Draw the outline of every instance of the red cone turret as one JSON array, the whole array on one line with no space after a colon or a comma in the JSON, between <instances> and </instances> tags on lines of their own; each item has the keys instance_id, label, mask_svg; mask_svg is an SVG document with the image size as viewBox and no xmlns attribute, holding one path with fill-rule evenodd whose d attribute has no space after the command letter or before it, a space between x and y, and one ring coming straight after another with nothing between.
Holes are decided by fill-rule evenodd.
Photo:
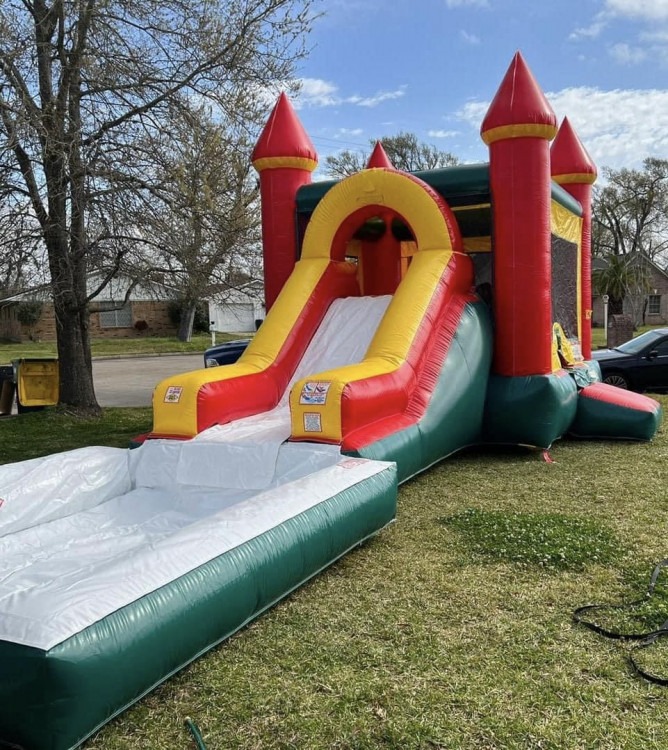
<instances>
[{"instance_id":1,"label":"red cone turret","mask_svg":"<svg viewBox=\"0 0 668 750\"><path fill-rule=\"evenodd\" d=\"M268 167L285 166L296 168L302 168L311 171L317 166L317 152L284 91L279 97L261 134L251 156L253 164L259 172ZM281 160L279 163L268 160Z\"/></svg>"},{"instance_id":2,"label":"red cone turret","mask_svg":"<svg viewBox=\"0 0 668 750\"><path fill-rule=\"evenodd\" d=\"M517 51L481 125L481 135L485 143L489 145L498 140L523 137L536 137L551 140L557 132L557 118L521 54Z\"/></svg>"},{"instance_id":3,"label":"red cone turret","mask_svg":"<svg viewBox=\"0 0 668 750\"><path fill-rule=\"evenodd\" d=\"M265 302L267 311L271 307L294 267L297 257L295 214L295 202L298 189L311 181L311 172L317 167L317 153L288 98L282 92L259 138L252 155L253 165L260 174L265 291Z\"/></svg>"},{"instance_id":4,"label":"red cone turret","mask_svg":"<svg viewBox=\"0 0 668 750\"><path fill-rule=\"evenodd\" d=\"M597 177L597 169L592 159L579 139L567 117L565 117L559 129L551 148L551 169L553 178L559 185L576 184L593 184Z\"/></svg>"},{"instance_id":5,"label":"red cone turret","mask_svg":"<svg viewBox=\"0 0 668 750\"><path fill-rule=\"evenodd\" d=\"M583 214L580 265L580 277L581 281L579 310L580 338L583 356L586 360L591 358L591 329L592 307L591 268L591 200L592 186L597 176L596 166L572 127L568 119L564 119L551 148L551 168L553 180L559 184L581 204Z\"/></svg>"},{"instance_id":6,"label":"red cone turret","mask_svg":"<svg viewBox=\"0 0 668 750\"><path fill-rule=\"evenodd\" d=\"M367 163L366 167L367 169L376 168L395 169L389 158L380 141L377 141Z\"/></svg>"}]
</instances>

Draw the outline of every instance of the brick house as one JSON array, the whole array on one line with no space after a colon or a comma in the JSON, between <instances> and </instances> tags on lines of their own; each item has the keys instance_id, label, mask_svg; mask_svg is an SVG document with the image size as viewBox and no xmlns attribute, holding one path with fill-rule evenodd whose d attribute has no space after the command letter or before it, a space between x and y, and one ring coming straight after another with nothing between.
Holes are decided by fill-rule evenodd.
<instances>
[{"instance_id":1,"label":"brick house","mask_svg":"<svg viewBox=\"0 0 668 750\"><path fill-rule=\"evenodd\" d=\"M176 329L170 318L169 307L177 298L176 289L157 283L137 284L133 286L129 278L119 277L112 280L90 303L90 329L92 338L128 338L152 336L176 336ZM51 341L56 339L55 315L48 285L45 285L0 299L0 338L15 341L30 340ZM209 302L210 320L215 321L217 331L243 332L255 330L255 320L264 316L263 308L257 300L242 292L235 292L234 297L224 304ZM20 323L18 317L19 304L23 302L38 302L42 304L39 320L34 325L28 326ZM100 277L90 273L88 281L89 290L93 290L99 285Z\"/></svg>"},{"instance_id":2,"label":"brick house","mask_svg":"<svg viewBox=\"0 0 668 750\"><path fill-rule=\"evenodd\" d=\"M642 264L646 271L649 284L647 291L637 295L628 295L624 301L624 313L630 315L636 325L663 325L668 323L668 272L649 259L646 255L639 252L633 262ZM592 322L594 326L602 327L604 323L604 310L602 297L594 295L593 300L593 311ZM606 259L598 258L592 258L592 271L605 268Z\"/></svg>"}]
</instances>

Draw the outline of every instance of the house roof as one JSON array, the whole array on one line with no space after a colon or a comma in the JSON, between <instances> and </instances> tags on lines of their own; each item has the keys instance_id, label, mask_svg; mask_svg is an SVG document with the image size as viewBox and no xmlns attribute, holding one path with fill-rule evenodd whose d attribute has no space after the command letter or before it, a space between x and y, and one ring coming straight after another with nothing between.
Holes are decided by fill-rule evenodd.
<instances>
[{"instance_id":1,"label":"house roof","mask_svg":"<svg viewBox=\"0 0 668 750\"><path fill-rule=\"evenodd\" d=\"M171 300L178 297L178 291L174 288L156 281L135 283L129 276L120 275L115 277L93 298L97 301L120 301L126 298L129 290L128 301L165 300ZM41 284L18 292L0 297L0 304L25 301L49 301L51 297L51 284ZM100 272L92 271L87 274L87 293L91 293L102 283L103 277Z\"/></svg>"},{"instance_id":2,"label":"house roof","mask_svg":"<svg viewBox=\"0 0 668 750\"><path fill-rule=\"evenodd\" d=\"M668 280L668 269L665 269L659 266L644 253L640 251L627 254L627 257L630 263L635 263L642 262L650 267L656 272ZM598 257L594 256L592 259L592 271L600 270L604 270L609 266L607 259L604 257Z\"/></svg>"},{"instance_id":3,"label":"house roof","mask_svg":"<svg viewBox=\"0 0 668 750\"><path fill-rule=\"evenodd\" d=\"M126 299L130 301L169 301L178 299L179 291L174 287L155 281L138 282L133 286L134 281L129 276L119 275L111 280L93 299L98 302L120 302ZM220 284L210 288L209 293L202 297L207 301L220 304L231 303L263 303L264 287L262 281L251 279L237 285ZM51 288L49 284L41 284L18 292L0 297L0 306L12 303L31 301L47 302L51 300ZM87 290L90 295L99 285L103 278L99 272L90 272L87 277Z\"/></svg>"}]
</instances>

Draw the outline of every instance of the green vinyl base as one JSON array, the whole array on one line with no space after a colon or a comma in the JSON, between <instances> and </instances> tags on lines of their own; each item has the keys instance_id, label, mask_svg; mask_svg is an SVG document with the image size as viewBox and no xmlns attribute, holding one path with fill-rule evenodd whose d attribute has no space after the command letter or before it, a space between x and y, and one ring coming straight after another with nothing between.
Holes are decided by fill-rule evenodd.
<instances>
[{"instance_id":1,"label":"green vinyl base","mask_svg":"<svg viewBox=\"0 0 668 750\"><path fill-rule=\"evenodd\" d=\"M579 391L577 413L568 433L575 437L591 439L615 439L649 441L654 437L661 423L662 409L658 402L645 395L627 391L598 382Z\"/></svg>"},{"instance_id":2,"label":"green vinyl base","mask_svg":"<svg viewBox=\"0 0 668 750\"><path fill-rule=\"evenodd\" d=\"M478 443L482 426L485 395L492 355L492 332L487 307L480 301L465 306L453 337L444 353L435 384L426 412L412 424L356 450L351 454L375 460L396 461L398 469L398 478L401 483L439 461L461 449ZM432 346L438 347L438 340Z\"/></svg>"},{"instance_id":3,"label":"green vinyl base","mask_svg":"<svg viewBox=\"0 0 668 750\"><path fill-rule=\"evenodd\" d=\"M488 384L482 442L490 444L517 444L547 449L556 440L566 433L576 414L578 399L578 390L574 379L563 370L552 374L517 377L491 375Z\"/></svg>"},{"instance_id":4,"label":"green vinyl base","mask_svg":"<svg viewBox=\"0 0 668 750\"><path fill-rule=\"evenodd\" d=\"M355 546L389 524L395 518L397 487L395 466L388 466L379 472L219 556L153 592L116 611L47 651L0 641L0 746L38 750L68 750L78 745L109 720L194 659L221 642Z\"/></svg>"}]
</instances>

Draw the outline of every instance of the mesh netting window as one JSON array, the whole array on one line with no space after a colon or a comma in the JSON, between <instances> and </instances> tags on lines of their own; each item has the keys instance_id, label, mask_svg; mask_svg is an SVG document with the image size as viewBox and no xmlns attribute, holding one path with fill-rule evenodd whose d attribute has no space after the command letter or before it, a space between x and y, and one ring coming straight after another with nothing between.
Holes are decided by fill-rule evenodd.
<instances>
[{"instance_id":1,"label":"mesh netting window","mask_svg":"<svg viewBox=\"0 0 668 750\"><path fill-rule=\"evenodd\" d=\"M578 338L577 302L578 249L576 244L553 235L551 251L552 261L552 296L553 322L559 322L568 338Z\"/></svg>"}]
</instances>

